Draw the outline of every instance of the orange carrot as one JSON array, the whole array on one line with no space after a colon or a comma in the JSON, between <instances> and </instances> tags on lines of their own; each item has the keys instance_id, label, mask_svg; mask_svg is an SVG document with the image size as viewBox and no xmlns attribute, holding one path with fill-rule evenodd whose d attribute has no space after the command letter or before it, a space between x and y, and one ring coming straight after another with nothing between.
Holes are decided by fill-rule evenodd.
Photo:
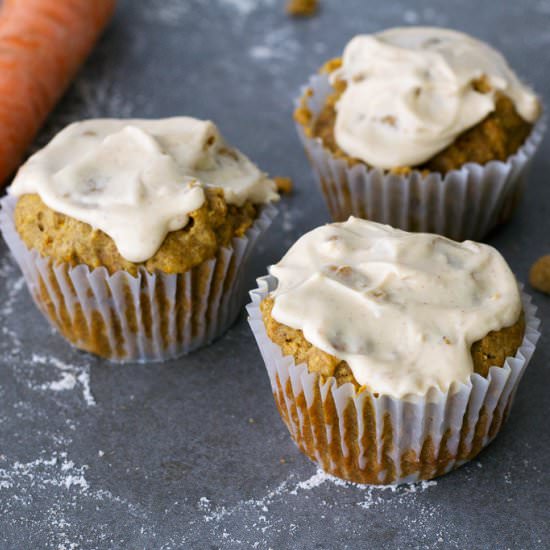
<instances>
[{"instance_id":1,"label":"orange carrot","mask_svg":"<svg viewBox=\"0 0 550 550\"><path fill-rule=\"evenodd\" d=\"M44 121L69 84L113 13L116 0L3 0L0 11L0 188L15 171Z\"/></svg>"}]
</instances>

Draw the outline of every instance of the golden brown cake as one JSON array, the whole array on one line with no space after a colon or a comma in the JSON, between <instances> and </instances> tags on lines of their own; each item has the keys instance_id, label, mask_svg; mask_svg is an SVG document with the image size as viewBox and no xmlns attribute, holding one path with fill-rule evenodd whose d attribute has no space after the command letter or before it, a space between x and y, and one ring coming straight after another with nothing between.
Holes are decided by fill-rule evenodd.
<instances>
[{"instance_id":1,"label":"golden brown cake","mask_svg":"<svg viewBox=\"0 0 550 550\"><path fill-rule=\"evenodd\" d=\"M94 230L90 225L55 211L45 205L38 195L34 194L25 195L20 198L15 209L15 224L17 231L28 248L37 250L41 255L51 258L54 263L66 263L73 267L83 263L91 268L104 267L112 274L121 269L135 275L141 266L151 273L157 270L167 273L183 273L212 258L221 247L228 246L234 237L242 237L252 225L257 216L258 208L249 201L240 206L228 205L221 189L206 189L206 202L198 209L189 214L190 221L184 228L169 233L153 256L144 262L138 263L131 262L122 257L113 240L101 230Z\"/></svg>"}]
</instances>

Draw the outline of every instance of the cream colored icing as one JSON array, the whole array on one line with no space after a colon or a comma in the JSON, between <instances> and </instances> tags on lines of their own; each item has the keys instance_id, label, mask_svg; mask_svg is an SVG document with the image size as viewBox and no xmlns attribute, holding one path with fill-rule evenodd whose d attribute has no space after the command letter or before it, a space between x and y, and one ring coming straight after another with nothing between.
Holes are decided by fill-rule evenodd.
<instances>
[{"instance_id":1,"label":"cream colored icing","mask_svg":"<svg viewBox=\"0 0 550 550\"><path fill-rule=\"evenodd\" d=\"M493 331L516 323L521 310L520 294L515 278L502 256L492 247L470 241L458 243L437 235L409 233L376 223L351 217L345 222L322 226L302 236L270 271L279 284L272 294L274 298L273 318L284 325L302 330L305 339L318 348L348 363L357 382L374 392L393 396L424 395L432 386L446 392L454 382L465 382L473 372L471 345Z\"/></svg>"},{"instance_id":2,"label":"cream colored icing","mask_svg":"<svg viewBox=\"0 0 550 550\"><path fill-rule=\"evenodd\" d=\"M222 188L227 203L241 205L248 200L260 205L278 199L275 184L245 156L225 143L213 122L184 117L155 120L93 119L71 124L63 130L45 147L32 156L19 170L9 190L14 197L36 192L46 205L56 211L72 217L103 231L113 239L121 255L132 263L145 261L154 255L169 232L186 227L190 213L205 202L204 187Z\"/></svg>"},{"instance_id":3,"label":"cream colored icing","mask_svg":"<svg viewBox=\"0 0 550 550\"><path fill-rule=\"evenodd\" d=\"M513 101L518 112L526 121L534 122L538 116L540 107L536 95L517 78L502 55L487 44L460 32L440 28L420 27L390 29L373 35L358 35L349 42L344 51L342 67L330 75L332 80L341 79L347 82L346 89L336 105L337 113L334 133L337 144L347 154L372 166L387 169L402 166L414 166L426 161L452 143L458 135L482 120L495 109L495 92L500 91ZM476 92L471 83L483 76L487 79L492 89L489 93Z\"/></svg>"}]
</instances>

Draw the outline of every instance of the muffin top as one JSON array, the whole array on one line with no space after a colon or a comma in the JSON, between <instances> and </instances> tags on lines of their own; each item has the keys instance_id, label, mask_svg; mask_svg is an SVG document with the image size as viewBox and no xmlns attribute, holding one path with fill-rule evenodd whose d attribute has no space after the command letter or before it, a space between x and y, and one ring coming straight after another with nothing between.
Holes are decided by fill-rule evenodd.
<instances>
[{"instance_id":1,"label":"muffin top","mask_svg":"<svg viewBox=\"0 0 550 550\"><path fill-rule=\"evenodd\" d=\"M400 166L415 166L423 163L447 147L463 132L477 124L494 111L499 94L504 94L512 101L518 113L526 122L533 123L537 118L541 109L536 95L518 79L501 54L488 45L465 34L447 29L424 27L393 28L373 35L359 35L352 39L345 48L341 66L330 74L331 82L344 81L347 87L336 105L337 114L334 129L335 140L340 148L351 157L359 159L372 166L388 169Z\"/></svg>"},{"instance_id":2,"label":"muffin top","mask_svg":"<svg viewBox=\"0 0 550 550\"><path fill-rule=\"evenodd\" d=\"M269 270L277 279L278 285L271 295L273 302L271 316L279 323L303 332L303 338L314 346L348 364L357 383L376 393L402 397L408 395L424 395L432 386L446 392L454 382L466 382L474 371L471 347L490 333L517 323L521 310L521 300L516 280L502 256L490 246L469 241L458 243L436 235L409 233L383 225L351 217L347 222L331 224L317 228L300 238L277 265Z\"/></svg>"},{"instance_id":3,"label":"muffin top","mask_svg":"<svg viewBox=\"0 0 550 550\"><path fill-rule=\"evenodd\" d=\"M264 204L278 199L275 184L245 156L237 150L228 146L213 123L188 117L175 117L161 120L129 119L95 119L74 123L65 128L45 147L34 155L21 167L8 191L15 196L35 194L52 210L101 230L113 240L121 256L129 262L144 262L153 256L169 233L185 228L189 221L189 214L200 209L207 199L205 191L209 189L222 189L225 202L239 207L247 203Z\"/></svg>"}]
</instances>

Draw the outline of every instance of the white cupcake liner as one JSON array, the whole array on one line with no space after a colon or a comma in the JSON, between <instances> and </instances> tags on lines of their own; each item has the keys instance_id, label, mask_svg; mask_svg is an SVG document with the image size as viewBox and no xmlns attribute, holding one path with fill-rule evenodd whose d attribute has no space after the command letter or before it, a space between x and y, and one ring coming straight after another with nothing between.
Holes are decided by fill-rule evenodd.
<instances>
[{"instance_id":1,"label":"white cupcake liner","mask_svg":"<svg viewBox=\"0 0 550 550\"><path fill-rule=\"evenodd\" d=\"M497 225L509 219L524 190L531 161L542 139L546 125L546 118L541 116L523 146L505 162L492 161L484 165L468 163L458 170L452 170L443 176L437 172L424 175L415 170L406 176L395 175L378 168L369 168L363 163L349 166L346 160L336 157L324 146L319 138L313 139L306 136L302 125L297 122L297 130L313 169L333 221L345 221L351 215L387 224L410 231L439 233L456 240L480 240ZM315 118L323 108L327 96L334 91L326 74L311 77L300 98L296 100L296 106L301 106L303 99ZM311 95L305 96L306 90L311 90Z\"/></svg>"},{"instance_id":2,"label":"white cupcake liner","mask_svg":"<svg viewBox=\"0 0 550 550\"><path fill-rule=\"evenodd\" d=\"M159 361L177 357L210 343L224 333L236 319L243 304L246 291L243 280L244 269L250 253L261 234L269 227L277 211L272 205L263 207L257 219L243 237L233 239L230 246L221 248L213 258L183 274L150 273L141 268L136 277L122 270L111 275L105 268L90 269L85 264L74 267L39 256L38 252L27 248L16 231L13 218L16 199L8 196L0 200L0 229L6 242L22 271L34 301L53 326L57 329L75 346L96 353L98 343L105 351L100 354L116 361Z\"/></svg>"},{"instance_id":3,"label":"white cupcake liner","mask_svg":"<svg viewBox=\"0 0 550 550\"><path fill-rule=\"evenodd\" d=\"M319 374L309 373L306 364L296 365L292 356L284 356L280 348L268 338L258 304L276 287L276 279L270 275L258 279L258 288L250 292L252 301L247 307L250 324L266 366L275 400L280 413L298 447L324 470L339 477L360 483L381 484L409 483L442 475L471 459L495 437L508 414L520 379L533 353L540 334L538 330L540 322L535 315L536 308L527 294L522 293L526 327L524 339L515 356L506 358L503 367L491 367L487 378L472 373L467 383L455 383L446 394L434 388L426 396L400 399L364 391L357 394L351 382L338 387L334 378L329 378L323 383Z\"/></svg>"}]
</instances>

